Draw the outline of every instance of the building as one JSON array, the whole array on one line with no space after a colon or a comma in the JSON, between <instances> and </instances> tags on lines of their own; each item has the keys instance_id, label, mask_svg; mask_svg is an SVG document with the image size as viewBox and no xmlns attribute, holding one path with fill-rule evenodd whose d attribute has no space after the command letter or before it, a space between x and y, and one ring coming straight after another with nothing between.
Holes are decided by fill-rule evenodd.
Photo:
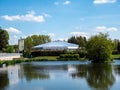
<instances>
[{"instance_id":1,"label":"building","mask_svg":"<svg viewBox=\"0 0 120 90\"><path fill-rule=\"evenodd\" d=\"M53 50L51 51L60 50L75 50L79 48L79 45L65 42L61 41L53 41L55 42L51 42L39 45L33 47L34 50Z\"/></svg>"},{"instance_id":2,"label":"building","mask_svg":"<svg viewBox=\"0 0 120 90\"><path fill-rule=\"evenodd\" d=\"M60 53L64 51L65 50L75 50L79 48L79 45L65 42L61 41L53 41L55 42L51 42L39 45L33 47L32 50L32 54L35 55L37 54L37 56L40 55L40 56L43 55L41 56L48 55L48 56L51 55L49 56L53 55L57 55L55 56L60 55Z\"/></svg>"}]
</instances>

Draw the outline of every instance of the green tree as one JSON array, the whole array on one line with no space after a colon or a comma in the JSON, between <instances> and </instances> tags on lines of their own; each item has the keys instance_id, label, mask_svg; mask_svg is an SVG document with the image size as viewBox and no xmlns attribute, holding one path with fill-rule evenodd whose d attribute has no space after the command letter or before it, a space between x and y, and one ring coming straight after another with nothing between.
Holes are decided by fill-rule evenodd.
<instances>
[{"instance_id":1,"label":"green tree","mask_svg":"<svg viewBox=\"0 0 120 90\"><path fill-rule=\"evenodd\" d=\"M118 52L120 53L120 42L119 40L117 47Z\"/></svg>"},{"instance_id":2,"label":"green tree","mask_svg":"<svg viewBox=\"0 0 120 90\"><path fill-rule=\"evenodd\" d=\"M0 51L5 51L5 50L9 44L8 39L9 41L9 35L7 31L2 29L1 27L0 30Z\"/></svg>"},{"instance_id":3,"label":"green tree","mask_svg":"<svg viewBox=\"0 0 120 90\"><path fill-rule=\"evenodd\" d=\"M24 50L25 54L28 54L29 55L31 51L31 49L33 46L32 38L30 36L25 39L25 44L24 42L25 46L24 44Z\"/></svg>"},{"instance_id":4,"label":"green tree","mask_svg":"<svg viewBox=\"0 0 120 90\"><path fill-rule=\"evenodd\" d=\"M86 43L87 42L86 37L78 36L80 37L76 37L77 41L77 44L81 47L85 47Z\"/></svg>"},{"instance_id":5,"label":"green tree","mask_svg":"<svg viewBox=\"0 0 120 90\"><path fill-rule=\"evenodd\" d=\"M69 38L68 41L70 43L72 43L77 44L77 40L75 36L73 36Z\"/></svg>"},{"instance_id":6,"label":"green tree","mask_svg":"<svg viewBox=\"0 0 120 90\"><path fill-rule=\"evenodd\" d=\"M87 50L89 59L93 61L94 62L105 62L111 60L112 48L112 42L109 38L108 40L108 34L104 34L100 33L101 34L93 36L88 40L86 48Z\"/></svg>"},{"instance_id":7,"label":"green tree","mask_svg":"<svg viewBox=\"0 0 120 90\"><path fill-rule=\"evenodd\" d=\"M25 47L24 45L25 51L24 49L25 54L30 55L32 47L40 44L46 43L51 41L50 37L47 35L31 35L33 36L28 36L25 40Z\"/></svg>"},{"instance_id":8,"label":"green tree","mask_svg":"<svg viewBox=\"0 0 120 90\"><path fill-rule=\"evenodd\" d=\"M14 47L11 45L10 45L6 48L6 52L9 53L14 53L15 51Z\"/></svg>"},{"instance_id":9,"label":"green tree","mask_svg":"<svg viewBox=\"0 0 120 90\"><path fill-rule=\"evenodd\" d=\"M87 42L86 37L78 36L77 37L73 36L69 38L68 41L70 43L78 44L80 48L81 47L85 47L86 43Z\"/></svg>"}]
</instances>

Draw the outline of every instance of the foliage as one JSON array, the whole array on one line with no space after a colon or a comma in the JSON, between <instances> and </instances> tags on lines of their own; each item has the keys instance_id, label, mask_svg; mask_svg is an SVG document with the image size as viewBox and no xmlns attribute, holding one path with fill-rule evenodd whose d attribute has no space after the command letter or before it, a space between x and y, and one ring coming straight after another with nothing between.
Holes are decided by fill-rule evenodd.
<instances>
[{"instance_id":1,"label":"foliage","mask_svg":"<svg viewBox=\"0 0 120 90\"><path fill-rule=\"evenodd\" d=\"M14 47L12 46L8 46L6 50L7 53L14 53L15 51Z\"/></svg>"},{"instance_id":2,"label":"foliage","mask_svg":"<svg viewBox=\"0 0 120 90\"><path fill-rule=\"evenodd\" d=\"M78 60L79 58L79 54L61 54L59 58L62 59L71 59L69 60L74 59Z\"/></svg>"},{"instance_id":3,"label":"foliage","mask_svg":"<svg viewBox=\"0 0 120 90\"><path fill-rule=\"evenodd\" d=\"M76 53L79 54L80 58L87 58L87 52L85 48L83 48L76 50L75 54Z\"/></svg>"},{"instance_id":4,"label":"foliage","mask_svg":"<svg viewBox=\"0 0 120 90\"><path fill-rule=\"evenodd\" d=\"M75 36L73 36L69 38L68 41L70 43L78 44L77 43L77 41Z\"/></svg>"},{"instance_id":5,"label":"foliage","mask_svg":"<svg viewBox=\"0 0 120 90\"><path fill-rule=\"evenodd\" d=\"M87 42L86 37L78 36L77 37L73 36L69 38L68 41L70 43L78 44L80 48L81 47L85 47L86 43Z\"/></svg>"},{"instance_id":6,"label":"foliage","mask_svg":"<svg viewBox=\"0 0 120 90\"><path fill-rule=\"evenodd\" d=\"M5 50L9 44L8 42L9 38L9 35L7 31L0 28L0 51L5 51Z\"/></svg>"},{"instance_id":7,"label":"foliage","mask_svg":"<svg viewBox=\"0 0 120 90\"><path fill-rule=\"evenodd\" d=\"M88 40L86 48L87 50L89 59L93 61L94 62L106 62L110 60L111 60L112 48L112 43L110 39L108 39L108 34L104 34L100 33L101 34L93 36Z\"/></svg>"},{"instance_id":8,"label":"foliage","mask_svg":"<svg viewBox=\"0 0 120 90\"><path fill-rule=\"evenodd\" d=\"M30 55L31 51L31 48L34 46L41 44L46 43L51 41L50 37L46 35L31 35L33 36L28 36L25 40L25 42L24 51L26 55Z\"/></svg>"},{"instance_id":9,"label":"foliage","mask_svg":"<svg viewBox=\"0 0 120 90\"><path fill-rule=\"evenodd\" d=\"M120 42L119 40L117 47L118 52L120 53Z\"/></svg>"},{"instance_id":10,"label":"foliage","mask_svg":"<svg viewBox=\"0 0 120 90\"><path fill-rule=\"evenodd\" d=\"M64 52L62 51L40 51L36 52L31 52L32 57L43 56L58 56L62 53Z\"/></svg>"}]
</instances>

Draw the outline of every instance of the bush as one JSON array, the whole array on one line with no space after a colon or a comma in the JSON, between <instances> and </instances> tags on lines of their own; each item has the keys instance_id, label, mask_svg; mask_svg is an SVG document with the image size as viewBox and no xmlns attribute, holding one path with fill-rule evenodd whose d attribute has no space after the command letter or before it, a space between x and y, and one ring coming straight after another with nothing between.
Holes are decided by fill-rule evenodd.
<instances>
[{"instance_id":1,"label":"bush","mask_svg":"<svg viewBox=\"0 0 120 90\"><path fill-rule=\"evenodd\" d=\"M74 60L72 59L76 60L74 59L78 60L79 58L79 54L61 54L59 57L59 59L69 59L72 60L70 59Z\"/></svg>"},{"instance_id":2,"label":"bush","mask_svg":"<svg viewBox=\"0 0 120 90\"><path fill-rule=\"evenodd\" d=\"M88 40L86 49L87 49L89 59L93 61L91 62L107 62L111 60L112 50L112 43L110 39L109 39L107 34L104 34L100 33L99 35L93 36Z\"/></svg>"},{"instance_id":3,"label":"bush","mask_svg":"<svg viewBox=\"0 0 120 90\"><path fill-rule=\"evenodd\" d=\"M78 54L79 54L80 58L86 58L87 56L87 51L85 50L79 50L75 52Z\"/></svg>"}]
</instances>

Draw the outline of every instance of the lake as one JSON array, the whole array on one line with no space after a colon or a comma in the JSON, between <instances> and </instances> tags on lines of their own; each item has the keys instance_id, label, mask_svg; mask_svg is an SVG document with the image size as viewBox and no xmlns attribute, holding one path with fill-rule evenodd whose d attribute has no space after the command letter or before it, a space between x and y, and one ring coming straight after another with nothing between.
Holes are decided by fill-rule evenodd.
<instances>
[{"instance_id":1,"label":"lake","mask_svg":"<svg viewBox=\"0 0 120 90\"><path fill-rule=\"evenodd\" d=\"M10 66L6 67L6 66L1 67L0 70L0 90L120 90L120 60L115 60L115 62L114 63L106 64L91 64L90 62L84 61L51 61L35 62L23 63Z\"/></svg>"}]
</instances>

